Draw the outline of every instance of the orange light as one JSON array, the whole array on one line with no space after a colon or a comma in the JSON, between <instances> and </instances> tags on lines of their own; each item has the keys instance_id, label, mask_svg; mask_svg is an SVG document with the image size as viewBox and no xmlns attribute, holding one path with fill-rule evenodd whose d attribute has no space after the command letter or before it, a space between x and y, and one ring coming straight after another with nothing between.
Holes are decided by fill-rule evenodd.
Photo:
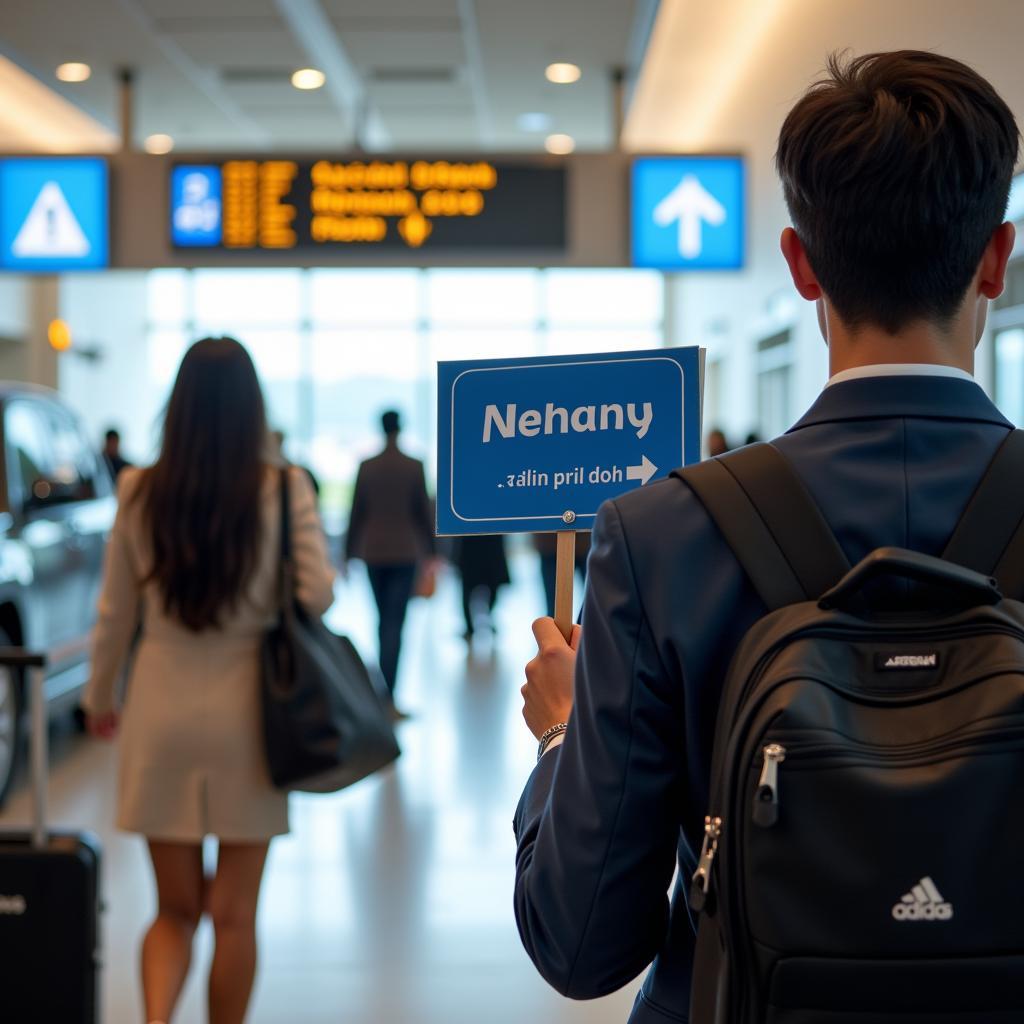
<instances>
[{"instance_id":1,"label":"orange light","mask_svg":"<svg viewBox=\"0 0 1024 1024\"><path fill-rule=\"evenodd\" d=\"M59 319L54 319L48 326L47 336L50 345L56 352L64 352L71 349L73 342L71 330L66 321Z\"/></svg>"}]
</instances>

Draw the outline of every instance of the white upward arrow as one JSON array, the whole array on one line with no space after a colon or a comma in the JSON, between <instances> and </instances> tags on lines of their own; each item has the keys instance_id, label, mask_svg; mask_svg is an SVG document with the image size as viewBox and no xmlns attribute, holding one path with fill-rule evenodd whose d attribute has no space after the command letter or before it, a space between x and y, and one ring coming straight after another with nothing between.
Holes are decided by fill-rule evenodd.
<instances>
[{"instance_id":1,"label":"white upward arrow","mask_svg":"<svg viewBox=\"0 0 1024 1024\"><path fill-rule=\"evenodd\" d=\"M727 215L725 207L701 185L696 176L687 173L680 182L653 210L653 219L658 226L665 227L676 221L680 224L678 245L680 254L683 258L692 259L700 255L702 248L702 226L704 221L716 227L725 222Z\"/></svg>"},{"instance_id":2,"label":"white upward arrow","mask_svg":"<svg viewBox=\"0 0 1024 1024\"><path fill-rule=\"evenodd\" d=\"M650 461L648 457L644 454L641 465L635 466L628 466L626 472L627 480L639 480L642 486L646 485L657 471L657 466Z\"/></svg>"}]
</instances>

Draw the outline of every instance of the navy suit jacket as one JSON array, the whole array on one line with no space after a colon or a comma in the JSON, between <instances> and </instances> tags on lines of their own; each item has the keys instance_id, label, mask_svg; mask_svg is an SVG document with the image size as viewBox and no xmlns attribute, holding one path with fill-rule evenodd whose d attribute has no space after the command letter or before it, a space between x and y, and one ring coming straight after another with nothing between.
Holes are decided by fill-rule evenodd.
<instances>
[{"instance_id":1,"label":"navy suit jacket","mask_svg":"<svg viewBox=\"0 0 1024 1024\"><path fill-rule=\"evenodd\" d=\"M590 999L619 989L654 961L632 1013L631 1024L688 1020L694 934L685 899L707 811L712 742L719 697L731 656L745 632L766 610L703 507L686 484L672 479L639 489L602 507L594 532L576 673L575 705L563 746L544 756L527 785L514 820L518 844L515 910L523 944L541 973L561 994ZM852 565L879 546L893 545L939 555L991 458L1011 427L978 386L968 380L929 376L861 378L829 386L794 428L775 442L805 481Z\"/></svg>"}]
</instances>

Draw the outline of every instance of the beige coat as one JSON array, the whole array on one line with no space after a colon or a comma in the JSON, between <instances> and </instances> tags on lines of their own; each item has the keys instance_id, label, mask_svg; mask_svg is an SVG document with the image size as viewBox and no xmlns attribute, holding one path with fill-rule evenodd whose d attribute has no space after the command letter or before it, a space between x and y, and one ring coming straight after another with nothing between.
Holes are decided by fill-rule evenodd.
<instances>
[{"instance_id":1,"label":"beige coat","mask_svg":"<svg viewBox=\"0 0 1024 1024\"><path fill-rule=\"evenodd\" d=\"M110 540L93 646L92 671L84 702L88 711L99 714L117 707L116 686L141 622L141 638L133 658L122 720L118 826L156 839L197 842L207 835L234 842L261 841L288 830L287 796L271 787L262 749L259 691L259 652L263 634L274 620L280 545L279 471L269 469L262 495L263 545L247 593L230 619L218 629L195 634L165 614L157 586L143 582L151 564L151 546L138 503L132 501L140 479L138 470L124 470L119 481L119 509ZM289 473L297 597L311 612L322 614L333 602L333 575L312 489L306 474L293 468Z\"/></svg>"}]
</instances>

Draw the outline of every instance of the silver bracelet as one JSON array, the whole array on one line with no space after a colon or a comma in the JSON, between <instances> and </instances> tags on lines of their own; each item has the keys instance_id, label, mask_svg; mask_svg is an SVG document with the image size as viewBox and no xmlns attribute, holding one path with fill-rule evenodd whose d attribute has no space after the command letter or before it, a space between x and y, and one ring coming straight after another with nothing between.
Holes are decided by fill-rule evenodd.
<instances>
[{"instance_id":1,"label":"silver bracelet","mask_svg":"<svg viewBox=\"0 0 1024 1024\"><path fill-rule=\"evenodd\" d=\"M567 722L560 722L547 729L542 735L539 740L537 760L540 761L552 741L557 737L565 733L567 729Z\"/></svg>"}]
</instances>

